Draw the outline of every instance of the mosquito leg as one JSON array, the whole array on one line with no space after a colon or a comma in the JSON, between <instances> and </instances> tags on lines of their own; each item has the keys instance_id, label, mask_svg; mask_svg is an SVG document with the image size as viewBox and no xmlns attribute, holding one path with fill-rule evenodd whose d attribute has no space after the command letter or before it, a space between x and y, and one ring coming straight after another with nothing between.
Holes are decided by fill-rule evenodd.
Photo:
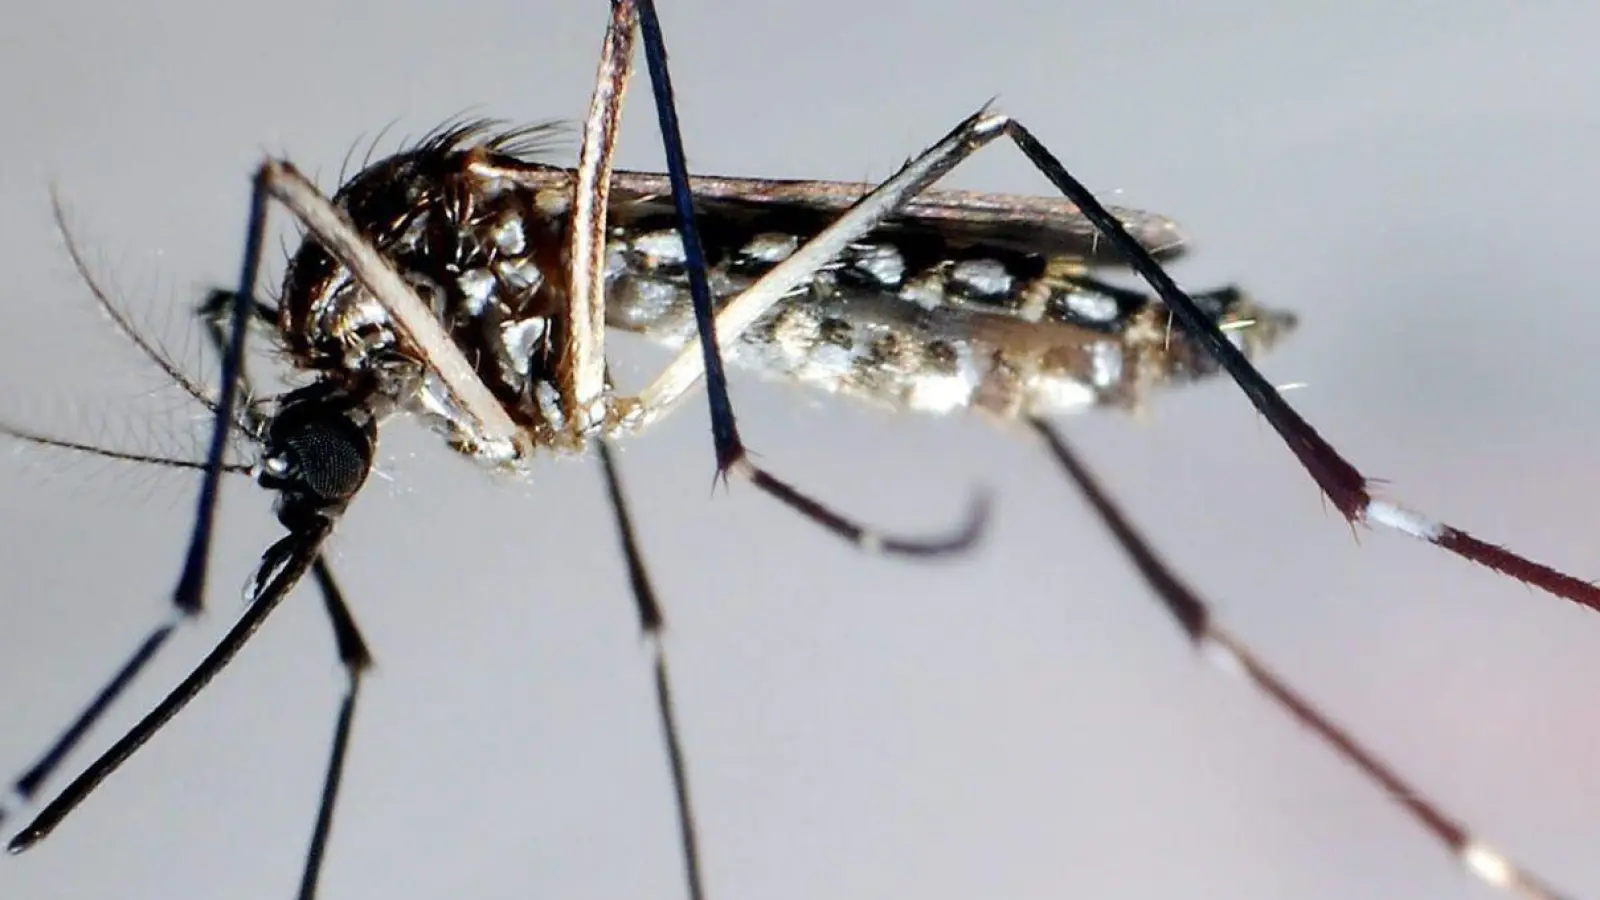
<instances>
[{"instance_id":1,"label":"mosquito leg","mask_svg":"<svg viewBox=\"0 0 1600 900\"><path fill-rule=\"evenodd\" d=\"M719 340L736 338L737 331L730 331L719 315L713 325L713 304L707 278L705 254L695 225L689 175L667 60L667 51L653 0L632 0L636 6L664 149L677 221L685 252L685 265L699 337L700 373L705 376L719 477L723 478L747 455L740 437L728 393Z\"/></svg>"},{"instance_id":2,"label":"mosquito leg","mask_svg":"<svg viewBox=\"0 0 1600 900\"><path fill-rule=\"evenodd\" d=\"M651 582L639 547L610 442L603 438L599 442L599 458L604 472L608 494L629 574L631 590L636 602L641 631L652 654L657 703L671 774L679 823L680 840L690 900L703 900L704 895L698 844L688 779L671 692L664 638L665 619Z\"/></svg>"},{"instance_id":3,"label":"mosquito leg","mask_svg":"<svg viewBox=\"0 0 1600 900\"><path fill-rule=\"evenodd\" d=\"M1046 444L1153 592L1182 629L1193 646L1229 673L1241 674L1279 708L1318 737L1404 809L1410 817L1442 844L1471 874L1493 887L1530 898L1556 898L1562 895L1491 846L1473 837L1465 826L1445 812L1266 667L1246 646L1214 623L1208 605L1181 580L1129 520L1056 430L1037 418L1029 423Z\"/></svg>"},{"instance_id":4,"label":"mosquito leg","mask_svg":"<svg viewBox=\"0 0 1600 900\"><path fill-rule=\"evenodd\" d=\"M190 543L173 599L174 606L184 617L193 617L201 610L221 474L229 436L234 426L234 409L239 400L238 384L244 377L245 343L251 303L240 303L235 306L223 354L216 413ZM244 252L236 295L242 298L252 298L258 274L268 209L268 195L263 177L259 173L253 181Z\"/></svg>"},{"instance_id":5,"label":"mosquito leg","mask_svg":"<svg viewBox=\"0 0 1600 900\"><path fill-rule=\"evenodd\" d=\"M641 395L644 422L666 411L700 378L705 377L719 477L736 474L822 527L870 552L925 557L952 555L969 549L983 533L990 505L984 496L972 502L963 525L945 536L917 539L888 536L845 517L751 462L738 430L728 393L719 340L734 340L764 312L960 160L963 154L940 160L931 150L856 205L857 219L843 216L715 315L707 277L705 255L694 220L692 192L662 31L652 0L622 0L636 5L661 133L699 339L698 350L687 348Z\"/></svg>"},{"instance_id":6,"label":"mosquito leg","mask_svg":"<svg viewBox=\"0 0 1600 900\"><path fill-rule=\"evenodd\" d=\"M257 480L264 487L279 493L275 515L289 533L266 549L247 590L247 609L199 665L152 710L77 777L10 842L9 849L17 853L45 837L103 781L198 694L229 663L320 555L322 544L370 472L376 441L376 418L365 405L366 397L347 393L330 383L317 382L285 395L262 440L263 452ZM304 882L314 886L316 866L321 859L344 753L359 674L371 660L327 567L319 567L319 577L339 648L352 681L340 722ZM229 390L219 397L219 407L230 402L237 390ZM212 471L219 471L220 460L208 460ZM248 307L241 302L234 307L236 316Z\"/></svg>"},{"instance_id":7,"label":"mosquito leg","mask_svg":"<svg viewBox=\"0 0 1600 900\"><path fill-rule=\"evenodd\" d=\"M13 853L24 851L49 835L93 790L180 711L235 657L273 610L274 611L317 556L320 545L332 527L332 520L316 520L305 530L289 534L271 546L264 555L251 591L248 609L198 666L148 714L90 765L9 842L8 850Z\"/></svg>"},{"instance_id":8,"label":"mosquito leg","mask_svg":"<svg viewBox=\"0 0 1600 900\"><path fill-rule=\"evenodd\" d=\"M187 617L180 612L170 616L151 632L78 716L32 765L13 781L9 797L0 806L0 823L32 802L43 785L102 715L115 701L165 643L172 633Z\"/></svg>"},{"instance_id":9,"label":"mosquito leg","mask_svg":"<svg viewBox=\"0 0 1600 900\"><path fill-rule=\"evenodd\" d=\"M936 144L907 163L897 173L866 194L847 211L734 298L726 302L716 316L715 330L722 340L733 340L848 248L874 230L887 218L949 171L975 149L998 135L985 129L986 113L980 112L965 120ZM638 396L646 423L664 414L705 375L704 354L686 346ZM732 458L738 460L744 456L741 446Z\"/></svg>"},{"instance_id":10,"label":"mosquito leg","mask_svg":"<svg viewBox=\"0 0 1600 900\"><path fill-rule=\"evenodd\" d=\"M298 897L302 900L312 900L316 892L348 749L350 732L361 679L372 662L372 657L325 557L318 552L311 571L323 599L335 640L338 656L347 676L346 691L341 703L312 836L303 869ZM241 298L227 291L213 290L198 308L197 312L219 352L225 352L226 333L222 324L230 322ZM276 322L276 309L251 298L245 298L253 322L270 325ZM242 373L237 385L242 399L248 405L250 385ZM255 420L248 410L252 425L260 431L266 424Z\"/></svg>"},{"instance_id":11,"label":"mosquito leg","mask_svg":"<svg viewBox=\"0 0 1600 900\"><path fill-rule=\"evenodd\" d=\"M1008 135L1036 167L1127 257L1135 270L1154 288L1185 333L1207 350L1244 391L1251 402L1284 441L1329 500L1349 522L1383 526L1439 546L1459 556L1592 609L1600 610L1600 588L1391 502L1372 497L1370 481L1331 446L1286 401L1154 259L1067 169L1020 123L1008 117L996 116L994 126Z\"/></svg>"},{"instance_id":12,"label":"mosquito leg","mask_svg":"<svg viewBox=\"0 0 1600 900\"><path fill-rule=\"evenodd\" d=\"M589 112L586 117L567 224L568 285L566 318L569 335L557 364L558 384L564 408L571 411L570 433L576 437L587 435L606 420L604 270L607 216L612 164L623 99L631 72L635 15L632 0L615 0L603 43Z\"/></svg>"},{"instance_id":13,"label":"mosquito leg","mask_svg":"<svg viewBox=\"0 0 1600 900\"><path fill-rule=\"evenodd\" d=\"M243 377L243 349L247 306L239 305L229 326L229 336L222 362L221 393L216 404L212 438L208 449L194 527L183 570L172 598L173 609L170 615L153 629L80 714L35 763L12 783L11 797L0 803L0 821L4 821L11 809L30 803L45 781L163 647L174 631L182 624L195 618L202 610L205 572L220 478L228 468L224 458L229 437L235 425L234 414L238 392L236 386ZM244 259L241 267L239 296L249 296L256 278L266 214L266 196L259 185L252 191ZM69 244L75 264L84 269L75 247ZM104 306L109 306L92 280L91 287ZM141 342L140 347L154 357L160 357ZM113 320L126 331L126 324L116 315ZM58 202L58 222L62 219Z\"/></svg>"},{"instance_id":14,"label":"mosquito leg","mask_svg":"<svg viewBox=\"0 0 1600 900\"><path fill-rule=\"evenodd\" d=\"M674 192L686 176L663 57L664 48L652 5L631 0L614 0L603 48L573 187L572 212L568 219L569 307L572 335L560 367L563 393L576 399L568 408L577 410L577 429L581 433L594 423L593 402L604 388L604 280L602 276L611 165L622 100L630 73L633 30L636 12L643 30L672 170L680 177L673 181ZM913 539L884 536L838 513L751 463L739 439L725 398L712 400L714 423L722 421L717 410L727 411L725 429L715 424L720 473L736 472L765 492L847 540L875 551L933 557L969 548L979 535L988 510L985 501L976 502L964 526L953 534L933 539ZM697 314L711 309L703 256L684 194L678 209ZM720 360L711 328L701 328L703 354L697 372L711 371L720 378ZM834 250L821 257L812 251L818 267L840 251ZM735 334L749 325L741 322L734 327Z\"/></svg>"},{"instance_id":15,"label":"mosquito leg","mask_svg":"<svg viewBox=\"0 0 1600 900\"><path fill-rule=\"evenodd\" d=\"M334 398L314 386L294 393L304 395L279 447L268 437L266 448L271 463L259 478L264 485L281 492L278 514L289 533L265 552L249 593L251 605L199 666L149 713L60 793L8 845L16 853L43 839L105 779L181 709L229 662L319 555L321 544L370 469L374 422L349 416L350 397ZM303 206L303 197L279 183L285 171L294 178L293 169L268 162L258 171L253 192L240 289L223 299L213 294L212 303L232 306L223 340L223 375L215 407L215 423L190 551L175 594L173 615L156 628L43 757L14 783L12 794L26 802L164 644L177 625L196 616L201 609L206 562L220 474L238 469L223 459L230 432L241 425L233 416L248 386L243 367L243 342L249 320L261 310L250 294L257 271L269 192L286 192ZM351 676L305 874L305 888L314 890L315 874L325 844L360 673L370 662L365 645L326 565L316 566L341 656ZM299 450L314 446L320 456Z\"/></svg>"},{"instance_id":16,"label":"mosquito leg","mask_svg":"<svg viewBox=\"0 0 1600 900\"><path fill-rule=\"evenodd\" d=\"M836 228L853 237L863 235L968 155L1000 136L1009 137L1039 170L1073 203L1155 290L1184 333L1202 347L1233 378L1342 515L1350 522L1386 527L1426 541L1466 559L1600 612L1600 587L1477 538L1461 530L1371 495L1369 480L1334 449L1282 397L1186 292L1179 288L1150 252L1018 122L1003 114L980 110L852 207L829 228L727 305L717 319L722 338L731 339L776 303L816 267L810 260L792 269L786 267ZM681 352L639 397L647 410L664 409L702 375L691 348ZM844 247L830 243L820 249L830 257Z\"/></svg>"},{"instance_id":17,"label":"mosquito leg","mask_svg":"<svg viewBox=\"0 0 1600 900\"><path fill-rule=\"evenodd\" d=\"M974 128L983 121L982 113L975 115L871 192L737 297L726 303L716 317L716 330L722 339L733 340L798 286L960 161L974 146L991 138ZM737 475L837 535L869 551L912 556L944 556L968 550L981 535L989 509L987 498L981 496L973 503L962 526L946 536L918 539L886 536L832 510L751 462L742 445L736 446L725 462L724 471ZM705 374L705 354L687 346L638 396L641 427L665 414Z\"/></svg>"},{"instance_id":18,"label":"mosquito leg","mask_svg":"<svg viewBox=\"0 0 1600 900\"><path fill-rule=\"evenodd\" d=\"M361 679L372 662L372 657L325 559L319 552L312 566L312 573L321 594L332 625L339 657L347 676L346 692L341 702L318 808L318 812L303 870L298 896L299 900L312 900L315 896L348 752L349 740Z\"/></svg>"},{"instance_id":19,"label":"mosquito leg","mask_svg":"<svg viewBox=\"0 0 1600 900\"><path fill-rule=\"evenodd\" d=\"M985 500L976 502L961 529L929 540L884 536L840 514L751 463L738 435L725 389L703 253L693 219L687 172L665 62L665 46L652 3L635 0L613 0L573 189L572 212L568 219L568 314L572 332L559 367L563 397L576 413L576 432L583 433L597 421L595 402L602 396L604 359L604 262L607 203L612 157L623 97L631 71L633 28L636 17L642 31L669 162L669 177L686 255L685 265L700 334L701 353L692 366L692 377L662 398L642 397L643 407L631 428L641 428L669 407L707 370L719 477L735 472L782 502L845 539L872 550L918 556L948 555L969 548L980 534L988 511ZM843 245L816 263L818 267L843 249ZM718 317L716 329L723 329L725 313Z\"/></svg>"}]
</instances>

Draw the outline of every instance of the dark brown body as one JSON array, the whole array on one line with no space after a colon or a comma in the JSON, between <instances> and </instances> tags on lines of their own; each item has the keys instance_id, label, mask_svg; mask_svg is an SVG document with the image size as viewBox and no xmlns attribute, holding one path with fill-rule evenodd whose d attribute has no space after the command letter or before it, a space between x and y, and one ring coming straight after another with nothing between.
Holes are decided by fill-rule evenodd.
<instances>
[{"instance_id":1,"label":"dark brown body","mask_svg":"<svg viewBox=\"0 0 1600 900\"><path fill-rule=\"evenodd\" d=\"M941 413L972 407L1003 418L1067 413L1098 405L1135 407L1153 385L1209 374L1215 367L1206 355L1169 327L1164 306L1090 278L1091 268L1113 265L1073 206L1060 201L963 192L926 193L724 347L730 363L895 410ZM567 340L563 236L571 187L571 171L526 161L541 129L492 134L479 124L451 129L367 168L340 188L333 200L416 290L514 420L541 444L554 445L562 422L554 374ZM318 244L306 242L293 258L281 300L279 325L286 347L301 367L339 379L388 379L383 388L451 434L465 427L443 391L431 389L425 365L407 365L383 310ZM693 179L713 295L719 303L738 294L840 214L871 185L714 178ZM678 346L694 335L681 246L661 175L617 172L612 182L605 278L608 325ZM1291 316L1259 309L1231 289L1197 297L1247 352L1265 348L1292 324ZM1170 258L1183 249L1172 222L1152 214L1118 211L1138 238Z\"/></svg>"}]
</instances>

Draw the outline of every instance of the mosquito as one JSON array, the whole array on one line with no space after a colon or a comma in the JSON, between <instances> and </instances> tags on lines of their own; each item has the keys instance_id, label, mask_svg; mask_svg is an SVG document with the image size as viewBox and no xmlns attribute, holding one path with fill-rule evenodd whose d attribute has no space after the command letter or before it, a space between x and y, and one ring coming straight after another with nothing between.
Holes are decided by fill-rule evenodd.
<instances>
[{"instance_id":1,"label":"mosquito","mask_svg":"<svg viewBox=\"0 0 1600 900\"><path fill-rule=\"evenodd\" d=\"M930 537L895 536L865 526L755 464L746 452L727 396L723 362L896 410L942 414L970 408L1035 436L1057 460L1194 646L1240 677L1361 771L1486 884L1533 897L1561 896L1429 800L1275 676L1255 654L1213 622L1204 601L1176 577L1045 418L1095 406L1134 407L1154 386L1222 372L1233 378L1346 520L1394 529L1584 606L1600 609L1600 589L1372 494L1367 480L1291 409L1248 360L1292 328L1292 316L1258 307L1233 288L1190 296L1161 267L1181 246L1164 217L1105 208L1019 121L985 107L879 186L689 176L659 26L650 0L614 0L576 169L560 169L529 159L540 131L462 122L367 167L327 199L288 162L269 158L256 173L238 287L212 293L201 309L223 358L216 390L190 378L118 313L68 240L76 263L119 328L215 419L204 461L135 456L6 425L20 441L203 472L195 525L168 619L161 621L64 733L14 783L9 815L27 805L177 628L200 612L221 475L246 473L274 494L284 536L265 551L248 589L248 608L188 678L51 800L9 842L14 853L38 843L219 673L308 572L321 593L348 678L298 895L314 897L327 848L360 686L372 657L321 550L372 470L380 423L399 412L422 417L457 451L493 469L521 474L545 455L595 450L605 479L653 672L689 896L707 896L664 642L665 616L647 574L609 442L648 429L705 380L719 477L746 481L836 535L874 553L950 557L975 545L987 516L981 500L957 529ZM669 162L665 176L612 171L611 159L638 26ZM1004 136L1065 196L1065 201L930 190L930 185L972 152ZM606 327L634 331L680 348L678 356L636 397L616 393L605 364ZM255 298L268 210L276 201L311 234L295 253L275 306ZM268 329L311 383L275 396L256 396L243 369L248 335ZM1156 290L1154 298L1099 280L1094 268L1128 264ZM259 451L251 466L228 461L229 443L241 438Z\"/></svg>"}]
</instances>

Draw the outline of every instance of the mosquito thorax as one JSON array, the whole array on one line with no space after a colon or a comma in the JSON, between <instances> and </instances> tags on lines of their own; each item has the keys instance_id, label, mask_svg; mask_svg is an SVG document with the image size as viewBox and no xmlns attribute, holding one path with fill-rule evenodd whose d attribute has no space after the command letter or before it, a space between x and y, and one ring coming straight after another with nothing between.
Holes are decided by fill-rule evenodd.
<instances>
[{"instance_id":1,"label":"mosquito thorax","mask_svg":"<svg viewBox=\"0 0 1600 900\"><path fill-rule=\"evenodd\" d=\"M562 313L565 267L561 216L541 204L537 192L475 172L476 165L517 162L510 154L518 135L488 136L474 124L446 131L410 149L375 162L340 186L332 201L418 294L533 446L567 448L574 445L558 399L556 373L569 332ZM299 366L358 393L362 385L375 384L373 399L418 416L445 436L454 449L493 465L507 464L504 449L485 439L423 361L407 355L384 308L320 244L307 239L291 258L281 297L278 325L286 348Z\"/></svg>"}]
</instances>

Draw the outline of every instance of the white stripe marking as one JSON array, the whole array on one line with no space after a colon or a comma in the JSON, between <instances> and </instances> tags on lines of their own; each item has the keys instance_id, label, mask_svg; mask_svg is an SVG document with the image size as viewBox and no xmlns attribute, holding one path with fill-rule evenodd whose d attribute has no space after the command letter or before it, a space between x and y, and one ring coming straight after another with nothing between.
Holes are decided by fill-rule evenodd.
<instances>
[{"instance_id":1,"label":"white stripe marking","mask_svg":"<svg viewBox=\"0 0 1600 900\"><path fill-rule=\"evenodd\" d=\"M1394 504L1374 499L1370 500L1365 511L1365 519L1370 522L1386 526L1426 541L1435 542L1443 536L1446 527L1417 513Z\"/></svg>"},{"instance_id":2,"label":"white stripe marking","mask_svg":"<svg viewBox=\"0 0 1600 900\"><path fill-rule=\"evenodd\" d=\"M1231 647L1207 633L1201 638L1200 649L1205 659L1219 671L1234 677L1248 677L1248 669L1237 653Z\"/></svg>"},{"instance_id":3,"label":"white stripe marking","mask_svg":"<svg viewBox=\"0 0 1600 900\"><path fill-rule=\"evenodd\" d=\"M1460 852L1460 858L1467 869L1489 884L1500 889L1507 889L1520 880L1515 866L1503 855L1491 847L1475 841L1465 844Z\"/></svg>"}]
</instances>

